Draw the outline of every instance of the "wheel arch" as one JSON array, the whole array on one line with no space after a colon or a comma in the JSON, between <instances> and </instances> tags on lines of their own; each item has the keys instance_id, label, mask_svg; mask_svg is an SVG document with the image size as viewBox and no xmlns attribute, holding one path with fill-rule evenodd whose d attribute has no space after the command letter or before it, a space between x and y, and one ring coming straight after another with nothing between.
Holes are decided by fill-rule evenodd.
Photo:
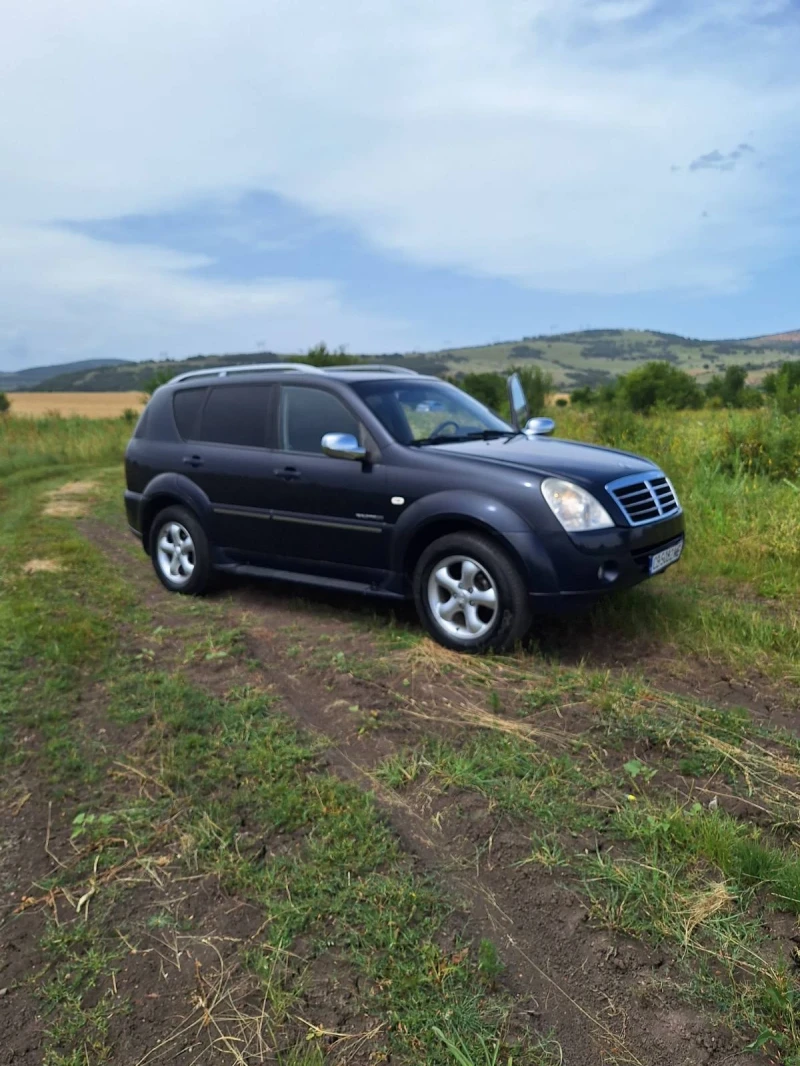
<instances>
[{"instance_id":1,"label":"wheel arch","mask_svg":"<svg viewBox=\"0 0 800 1066\"><path fill-rule=\"evenodd\" d=\"M435 540L452 533L467 532L484 536L505 552L531 590L542 591L558 591L558 582L551 558L544 543L530 523L511 507L497 499L478 493L451 490L425 497L412 506L402 515L395 529L392 568L400 577L408 593L415 567L423 551Z\"/></svg>"},{"instance_id":2,"label":"wheel arch","mask_svg":"<svg viewBox=\"0 0 800 1066\"><path fill-rule=\"evenodd\" d=\"M524 562L509 542L495 529L473 516L465 515L451 515L432 519L417 528L407 541L402 562L402 570L405 581L410 582L415 568L421 556L428 546L444 536L466 532L485 536L507 552L521 571L525 572Z\"/></svg>"},{"instance_id":3,"label":"wheel arch","mask_svg":"<svg viewBox=\"0 0 800 1066\"><path fill-rule=\"evenodd\" d=\"M170 506L183 506L190 510L202 524L207 536L209 532L209 522L212 511L209 500L198 486L186 479L171 475L163 475L152 482L145 492L140 513L142 540L145 551L149 552L149 542L153 521L160 512Z\"/></svg>"}]
</instances>

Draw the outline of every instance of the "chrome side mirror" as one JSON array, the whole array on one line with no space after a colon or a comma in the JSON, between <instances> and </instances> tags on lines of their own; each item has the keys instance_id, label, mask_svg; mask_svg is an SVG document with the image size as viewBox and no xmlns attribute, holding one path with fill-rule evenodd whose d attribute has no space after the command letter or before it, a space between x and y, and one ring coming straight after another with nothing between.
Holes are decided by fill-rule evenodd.
<instances>
[{"instance_id":1,"label":"chrome side mirror","mask_svg":"<svg viewBox=\"0 0 800 1066\"><path fill-rule=\"evenodd\" d=\"M528 420L524 428L524 433L529 436L546 435L552 435L555 429L555 423L553 419L546 417L536 417Z\"/></svg>"},{"instance_id":2,"label":"chrome side mirror","mask_svg":"<svg viewBox=\"0 0 800 1066\"><path fill-rule=\"evenodd\" d=\"M361 446L355 435L344 433L326 433L321 440L321 446L324 453L328 456L334 458L362 461L367 458L367 449Z\"/></svg>"}]
</instances>

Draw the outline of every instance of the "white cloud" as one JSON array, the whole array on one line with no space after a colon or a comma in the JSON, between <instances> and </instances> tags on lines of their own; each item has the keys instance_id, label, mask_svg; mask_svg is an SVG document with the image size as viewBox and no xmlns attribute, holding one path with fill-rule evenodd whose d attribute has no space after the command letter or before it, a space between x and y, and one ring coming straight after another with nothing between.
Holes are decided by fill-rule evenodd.
<instances>
[{"instance_id":1,"label":"white cloud","mask_svg":"<svg viewBox=\"0 0 800 1066\"><path fill-rule=\"evenodd\" d=\"M191 1L106 0L28 0L6 17L0 51L0 273L0 331L29 339L29 351L68 356L121 344L125 352L247 346L263 334L274 348L345 333L354 347L400 343L402 328L370 319L345 306L332 281L231 284L197 280L186 257L59 236L47 225L64 218L84 219L165 210L202 198L266 188L354 224L376 245L400 252L412 261L505 278L536 288L595 293L690 288L713 292L735 289L797 238L781 221L792 194L800 98L796 67L799 27L788 0L712 0L702 5L633 0L352 0ZM731 171L688 170L691 161L746 141L758 151Z\"/></svg>"},{"instance_id":2,"label":"white cloud","mask_svg":"<svg viewBox=\"0 0 800 1066\"><path fill-rule=\"evenodd\" d=\"M344 304L332 282L273 279L242 283L211 281L194 272L206 260L146 246L130 248L101 243L82 236L45 227L0 225L0 352L9 352L9 369L40 362L43 355L53 363L76 358L149 358L166 351L172 358L199 352L253 351L262 342L272 350L295 350L300 336L323 339L353 338L353 343L366 349L374 335L397 345L405 335L404 324L354 314Z\"/></svg>"}]
</instances>

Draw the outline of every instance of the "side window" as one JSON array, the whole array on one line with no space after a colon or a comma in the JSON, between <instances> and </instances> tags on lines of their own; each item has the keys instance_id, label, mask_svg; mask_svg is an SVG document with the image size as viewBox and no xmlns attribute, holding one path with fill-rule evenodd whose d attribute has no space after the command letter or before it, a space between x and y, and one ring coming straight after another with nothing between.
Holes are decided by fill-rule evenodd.
<instances>
[{"instance_id":1,"label":"side window","mask_svg":"<svg viewBox=\"0 0 800 1066\"><path fill-rule=\"evenodd\" d=\"M200 431L197 439L209 442L258 447L265 447L267 442L267 426L270 402L270 385L237 385L212 388L200 419Z\"/></svg>"},{"instance_id":2,"label":"side window","mask_svg":"<svg viewBox=\"0 0 800 1066\"><path fill-rule=\"evenodd\" d=\"M198 418L207 394L207 388L194 388L176 392L173 397L173 410L178 431L181 437L186 440L195 439L198 425Z\"/></svg>"},{"instance_id":3,"label":"side window","mask_svg":"<svg viewBox=\"0 0 800 1066\"><path fill-rule=\"evenodd\" d=\"M357 420L335 396L325 391L312 387L281 386L280 446L282 450L322 454L321 439L325 434L335 432L351 434L363 442L364 431Z\"/></svg>"}]
</instances>

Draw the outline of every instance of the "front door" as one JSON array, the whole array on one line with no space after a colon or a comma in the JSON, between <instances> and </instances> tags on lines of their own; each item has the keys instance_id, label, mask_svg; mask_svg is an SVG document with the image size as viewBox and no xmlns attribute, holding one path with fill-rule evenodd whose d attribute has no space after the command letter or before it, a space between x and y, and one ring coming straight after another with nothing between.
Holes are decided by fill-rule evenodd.
<instances>
[{"instance_id":1,"label":"front door","mask_svg":"<svg viewBox=\"0 0 800 1066\"><path fill-rule=\"evenodd\" d=\"M285 568L306 573L326 574L352 580L377 581L388 566L388 498L385 490L386 476L375 446L356 417L336 394L316 385L280 385L278 451L273 453L278 484L273 514L275 548ZM321 440L325 433L351 433L369 448L373 462L329 458L322 451Z\"/></svg>"}]
</instances>

